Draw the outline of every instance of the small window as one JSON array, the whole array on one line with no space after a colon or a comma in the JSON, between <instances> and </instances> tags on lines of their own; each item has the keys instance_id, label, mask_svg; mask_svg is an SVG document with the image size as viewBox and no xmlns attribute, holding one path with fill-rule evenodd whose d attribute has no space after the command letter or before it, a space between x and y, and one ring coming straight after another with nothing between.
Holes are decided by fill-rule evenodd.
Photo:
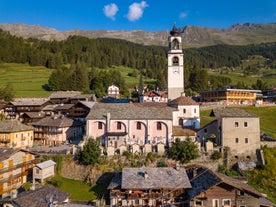
<instances>
[{"instance_id":1,"label":"small window","mask_svg":"<svg viewBox=\"0 0 276 207\"><path fill-rule=\"evenodd\" d=\"M136 125L137 130L141 130L141 122L137 122L137 127Z\"/></svg>"},{"instance_id":2,"label":"small window","mask_svg":"<svg viewBox=\"0 0 276 207\"><path fill-rule=\"evenodd\" d=\"M162 126L161 122L157 122L157 130L162 130Z\"/></svg>"},{"instance_id":3,"label":"small window","mask_svg":"<svg viewBox=\"0 0 276 207\"><path fill-rule=\"evenodd\" d=\"M98 122L98 129L102 129L103 128L102 124L103 126L102 122Z\"/></svg>"},{"instance_id":4,"label":"small window","mask_svg":"<svg viewBox=\"0 0 276 207\"><path fill-rule=\"evenodd\" d=\"M205 128L204 131L204 133L207 133L207 128Z\"/></svg>"},{"instance_id":5,"label":"small window","mask_svg":"<svg viewBox=\"0 0 276 207\"><path fill-rule=\"evenodd\" d=\"M235 142L238 143L239 142L239 138L235 138Z\"/></svg>"},{"instance_id":6,"label":"small window","mask_svg":"<svg viewBox=\"0 0 276 207\"><path fill-rule=\"evenodd\" d=\"M245 143L248 143L248 138L245 138Z\"/></svg>"},{"instance_id":7,"label":"small window","mask_svg":"<svg viewBox=\"0 0 276 207\"><path fill-rule=\"evenodd\" d=\"M122 122L117 122L117 129L120 130L122 128L121 123Z\"/></svg>"},{"instance_id":8,"label":"small window","mask_svg":"<svg viewBox=\"0 0 276 207\"><path fill-rule=\"evenodd\" d=\"M231 199L222 199L222 205L225 206L231 206Z\"/></svg>"},{"instance_id":9,"label":"small window","mask_svg":"<svg viewBox=\"0 0 276 207\"><path fill-rule=\"evenodd\" d=\"M237 122L235 122L235 127L238 127L239 125L239 123Z\"/></svg>"},{"instance_id":10,"label":"small window","mask_svg":"<svg viewBox=\"0 0 276 207\"><path fill-rule=\"evenodd\" d=\"M39 174L39 169L36 169L36 174Z\"/></svg>"},{"instance_id":11,"label":"small window","mask_svg":"<svg viewBox=\"0 0 276 207\"><path fill-rule=\"evenodd\" d=\"M197 206L203 206L203 201L197 200L195 202L196 207Z\"/></svg>"},{"instance_id":12,"label":"small window","mask_svg":"<svg viewBox=\"0 0 276 207\"><path fill-rule=\"evenodd\" d=\"M248 125L248 123L246 122L244 122L244 127L247 127Z\"/></svg>"},{"instance_id":13,"label":"small window","mask_svg":"<svg viewBox=\"0 0 276 207\"><path fill-rule=\"evenodd\" d=\"M186 109L184 107L183 111L184 115L186 113Z\"/></svg>"},{"instance_id":14,"label":"small window","mask_svg":"<svg viewBox=\"0 0 276 207\"><path fill-rule=\"evenodd\" d=\"M196 113L196 107L194 110L194 113Z\"/></svg>"}]
</instances>

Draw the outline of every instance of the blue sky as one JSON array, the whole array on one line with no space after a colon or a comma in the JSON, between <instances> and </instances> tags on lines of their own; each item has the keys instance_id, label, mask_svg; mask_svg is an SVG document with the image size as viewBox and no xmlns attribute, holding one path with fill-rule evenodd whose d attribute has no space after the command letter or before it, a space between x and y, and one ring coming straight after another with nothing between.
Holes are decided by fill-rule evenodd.
<instances>
[{"instance_id":1,"label":"blue sky","mask_svg":"<svg viewBox=\"0 0 276 207\"><path fill-rule=\"evenodd\" d=\"M22 23L32 25L38 25L63 30L80 29L97 30L101 29L106 30L134 30L138 29L150 31L170 30L175 22L177 27L190 26L198 26L216 28L227 28L236 23L276 23L276 0L172 0L170 1L162 0L69 0L1 0L0 5L0 24L7 23Z\"/></svg>"}]
</instances>

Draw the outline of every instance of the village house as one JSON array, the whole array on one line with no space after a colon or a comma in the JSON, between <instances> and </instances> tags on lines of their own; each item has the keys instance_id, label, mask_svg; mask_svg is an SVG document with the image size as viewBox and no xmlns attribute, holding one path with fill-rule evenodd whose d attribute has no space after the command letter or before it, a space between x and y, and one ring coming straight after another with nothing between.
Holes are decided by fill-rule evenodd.
<instances>
[{"instance_id":1,"label":"village house","mask_svg":"<svg viewBox=\"0 0 276 207\"><path fill-rule=\"evenodd\" d=\"M73 139L77 137L79 137L83 135L83 124L80 122L66 117L62 115L56 115L54 116L46 117L36 122L31 123L34 128L35 128L34 133L34 141L36 144L49 145L55 145L64 143Z\"/></svg>"},{"instance_id":2,"label":"village house","mask_svg":"<svg viewBox=\"0 0 276 207\"><path fill-rule=\"evenodd\" d=\"M193 207L202 207L207 206L218 207L222 206L223 207L245 207L247 206L258 207L262 206L273 207L276 205L266 199L266 197L252 187L241 181L227 176L223 174L215 172L209 169L199 166L189 166L186 170L190 180L192 188L187 189L186 193L189 204L186 206Z\"/></svg>"},{"instance_id":3,"label":"village house","mask_svg":"<svg viewBox=\"0 0 276 207\"><path fill-rule=\"evenodd\" d=\"M26 125L21 123L17 120L0 120L0 147L17 148L29 148L33 146L34 138L34 128L31 126Z\"/></svg>"},{"instance_id":4,"label":"village house","mask_svg":"<svg viewBox=\"0 0 276 207\"><path fill-rule=\"evenodd\" d=\"M4 203L3 207L64 207L68 206L69 202L70 194L71 193L65 192L57 188L48 186L45 186L38 189L29 191L25 191L21 193L16 197L9 200L2 202Z\"/></svg>"},{"instance_id":5,"label":"village house","mask_svg":"<svg viewBox=\"0 0 276 207\"><path fill-rule=\"evenodd\" d=\"M70 101L73 97L81 95L81 92L77 91L55 91L57 92L53 92L49 97L49 101L50 100L52 104L59 104L70 103Z\"/></svg>"},{"instance_id":6,"label":"village house","mask_svg":"<svg viewBox=\"0 0 276 207\"><path fill-rule=\"evenodd\" d=\"M53 177L54 177L55 173L55 168L56 164L55 162L51 160L48 160L41 163L36 164L33 168L33 182L34 184L36 180L38 180L43 184L48 180Z\"/></svg>"},{"instance_id":7,"label":"village house","mask_svg":"<svg viewBox=\"0 0 276 207\"><path fill-rule=\"evenodd\" d=\"M41 111L43 107L50 104L49 99L43 98L17 98L10 102L6 105L4 110L5 112L5 116L9 119L19 119L23 113L28 112L39 112Z\"/></svg>"},{"instance_id":8,"label":"village house","mask_svg":"<svg viewBox=\"0 0 276 207\"><path fill-rule=\"evenodd\" d=\"M167 92L161 92L153 91L154 90L146 92L139 97L139 101L140 103L149 102L156 102L167 103L168 101L168 96Z\"/></svg>"},{"instance_id":9,"label":"village house","mask_svg":"<svg viewBox=\"0 0 276 207\"><path fill-rule=\"evenodd\" d=\"M173 168L169 167L159 168L139 167L141 168L123 168L121 174L117 173L111 182L108 187L110 194L110 206L164 206L168 205L181 206L181 202L183 202L185 191L189 188L191 188L191 184L184 168Z\"/></svg>"},{"instance_id":10,"label":"village house","mask_svg":"<svg viewBox=\"0 0 276 207\"><path fill-rule=\"evenodd\" d=\"M33 167L37 161L37 155L28 151L21 149L2 148L4 147L0 148L0 196L1 198L9 196L14 193L16 194L18 188L28 181L28 176L32 174L31 173Z\"/></svg>"},{"instance_id":11,"label":"village house","mask_svg":"<svg viewBox=\"0 0 276 207\"><path fill-rule=\"evenodd\" d=\"M260 128L259 117L253 114L247 112L243 109L237 108L222 108L218 109L213 109L210 115L216 117L216 120L208 124L197 131L198 139L204 147L207 140L211 141L217 146L221 148L227 147L230 151L231 156L239 159L254 158L256 157L256 150L260 148Z\"/></svg>"},{"instance_id":12,"label":"village house","mask_svg":"<svg viewBox=\"0 0 276 207\"><path fill-rule=\"evenodd\" d=\"M109 86L107 90L107 96L111 98L119 99L120 97L120 92L119 87L113 84L114 85Z\"/></svg>"}]
</instances>

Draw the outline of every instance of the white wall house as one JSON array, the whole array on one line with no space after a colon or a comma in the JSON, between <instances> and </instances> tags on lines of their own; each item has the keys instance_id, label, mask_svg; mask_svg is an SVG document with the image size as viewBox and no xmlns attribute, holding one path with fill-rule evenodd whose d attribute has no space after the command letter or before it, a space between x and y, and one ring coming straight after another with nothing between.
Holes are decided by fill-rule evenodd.
<instances>
[{"instance_id":1,"label":"white wall house","mask_svg":"<svg viewBox=\"0 0 276 207\"><path fill-rule=\"evenodd\" d=\"M55 162L51 160L47 160L47 161L40 163L36 164L33 169L33 181L38 180L42 183L43 183L50 178L52 178L55 174L55 168L56 164Z\"/></svg>"}]
</instances>

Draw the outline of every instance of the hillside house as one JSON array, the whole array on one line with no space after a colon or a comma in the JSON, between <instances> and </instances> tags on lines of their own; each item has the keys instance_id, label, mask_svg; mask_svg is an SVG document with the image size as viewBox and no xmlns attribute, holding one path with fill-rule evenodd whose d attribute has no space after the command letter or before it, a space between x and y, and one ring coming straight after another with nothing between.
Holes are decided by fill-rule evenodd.
<instances>
[{"instance_id":1,"label":"hillside house","mask_svg":"<svg viewBox=\"0 0 276 207\"><path fill-rule=\"evenodd\" d=\"M51 104L52 103L48 100L50 99L42 98L17 98L19 99L14 99L14 101L9 102L5 107L5 114L7 118L12 119L16 118L20 118L23 113L28 112L39 112L47 105Z\"/></svg>"},{"instance_id":2,"label":"hillside house","mask_svg":"<svg viewBox=\"0 0 276 207\"><path fill-rule=\"evenodd\" d=\"M114 85L109 86L107 90L107 96L112 98L119 99L120 97L120 91L119 87L113 84Z\"/></svg>"},{"instance_id":3,"label":"hillside house","mask_svg":"<svg viewBox=\"0 0 276 207\"><path fill-rule=\"evenodd\" d=\"M139 97L139 101L140 103L149 102L150 102L167 103L168 101L168 96L167 92L147 91L149 92L146 92Z\"/></svg>"},{"instance_id":4,"label":"hillside house","mask_svg":"<svg viewBox=\"0 0 276 207\"><path fill-rule=\"evenodd\" d=\"M265 206L276 206L267 200L264 195L259 192L250 186L239 180L232 178L220 173L216 173L206 168L198 166L191 166L186 169L191 182L192 188L187 189L187 198L189 203L188 207L202 207L206 206L219 207L232 207L239 206L237 207L248 206L256 207Z\"/></svg>"},{"instance_id":5,"label":"hillside house","mask_svg":"<svg viewBox=\"0 0 276 207\"><path fill-rule=\"evenodd\" d=\"M31 123L34 128L35 128L34 133L34 140L37 144L48 145L54 145L61 144L83 135L83 124L80 122L66 117L62 115L58 115L60 116L56 116L46 117L36 122Z\"/></svg>"},{"instance_id":6,"label":"hillside house","mask_svg":"<svg viewBox=\"0 0 276 207\"><path fill-rule=\"evenodd\" d=\"M33 168L33 181L38 180L43 184L49 179L53 177L54 177L55 173L55 168L56 164L55 162L51 160L48 160L41 163L36 164Z\"/></svg>"},{"instance_id":7,"label":"hillside house","mask_svg":"<svg viewBox=\"0 0 276 207\"><path fill-rule=\"evenodd\" d=\"M256 150L260 148L260 126L259 117L253 114L249 113L242 109L236 108L222 108L220 109L213 109L210 115L216 117L216 120L207 125L200 129L197 133L199 141L204 144L206 140L211 140L218 146L223 148L228 147L230 150L231 157L235 157L240 159L253 158L256 156Z\"/></svg>"},{"instance_id":8,"label":"hillside house","mask_svg":"<svg viewBox=\"0 0 276 207\"><path fill-rule=\"evenodd\" d=\"M26 125L21 123L17 120L0 120L0 147L17 148L29 148L33 146L34 138L34 128L31 126Z\"/></svg>"},{"instance_id":9,"label":"hillside house","mask_svg":"<svg viewBox=\"0 0 276 207\"><path fill-rule=\"evenodd\" d=\"M184 168L169 168L171 167L157 168L142 167L138 168L123 168L122 172L121 174L117 173L109 185L108 188L110 192L110 205L113 206L164 206L169 205L180 206L183 201L185 192L189 188L191 188L191 184Z\"/></svg>"},{"instance_id":10,"label":"hillside house","mask_svg":"<svg viewBox=\"0 0 276 207\"><path fill-rule=\"evenodd\" d=\"M11 193L16 192L17 189L21 186L28 181L28 176L31 174L32 168L37 162L37 155L28 151L21 149L17 149L5 148L1 147L0 150L0 197L6 197L11 195Z\"/></svg>"}]
</instances>

